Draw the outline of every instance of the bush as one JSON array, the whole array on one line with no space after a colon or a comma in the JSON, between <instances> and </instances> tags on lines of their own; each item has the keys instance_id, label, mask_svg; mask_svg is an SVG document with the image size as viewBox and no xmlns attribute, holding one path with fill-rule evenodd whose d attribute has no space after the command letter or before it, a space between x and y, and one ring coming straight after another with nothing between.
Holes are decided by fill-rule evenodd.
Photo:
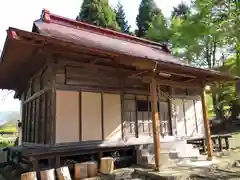
<instances>
[{"instance_id":1,"label":"bush","mask_svg":"<svg viewBox=\"0 0 240 180\"><path fill-rule=\"evenodd\" d=\"M9 146L10 146L12 145L7 142L8 141L3 141L1 142L0 143L0 147L3 148Z\"/></svg>"}]
</instances>

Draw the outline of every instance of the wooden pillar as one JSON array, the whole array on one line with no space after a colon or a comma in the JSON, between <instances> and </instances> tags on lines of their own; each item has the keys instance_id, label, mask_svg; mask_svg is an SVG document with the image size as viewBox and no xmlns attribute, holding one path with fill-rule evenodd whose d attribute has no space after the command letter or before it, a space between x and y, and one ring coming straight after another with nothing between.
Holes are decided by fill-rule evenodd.
<instances>
[{"instance_id":1,"label":"wooden pillar","mask_svg":"<svg viewBox=\"0 0 240 180\"><path fill-rule=\"evenodd\" d=\"M211 134L210 130L209 121L207 117L207 110L205 96L205 89L203 86L201 92L202 109L203 115L204 127L205 135L207 146L208 160L212 160L212 151L213 153L212 145Z\"/></svg>"},{"instance_id":2,"label":"wooden pillar","mask_svg":"<svg viewBox=\"0 0 240 180\"><path fill-rule=\"evenodd\" d=\"M153 76L152 79L150 86L151 102L152 117L153 135L154 146L155 156L155 162L156 170L158 170L159 172L160 164L160 134L159 121L159 117L157 107L157 91L156 80Z\"/></svg>"},{"instance_id":3,"label":"wooden pillar","mask_svg":"<svg viewBox=\"0 0 240 180\"><path fill-rule=\"evenodd\" d=\"M52 65L51 69L52 80L51 99L51 113L50 111L51 115L50 120L51 120L50 129L51 138L50 142L51 144L55 144L56 142L56 76L58 67L56 63L52 63L51 65Z\"/></svg>"}]
</instances>

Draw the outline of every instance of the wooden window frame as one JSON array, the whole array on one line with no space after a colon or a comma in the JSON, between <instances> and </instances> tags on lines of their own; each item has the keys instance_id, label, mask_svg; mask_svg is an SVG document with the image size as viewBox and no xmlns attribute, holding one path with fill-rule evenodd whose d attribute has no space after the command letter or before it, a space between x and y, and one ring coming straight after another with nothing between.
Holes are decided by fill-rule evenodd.
<instances>
[{"instance_id":1,"label":"wooden window frame","mask_svg":"<svg viewBox=\"0 0 240 180\"><path fill-rule=\"evenodd\" d=\"M145 94L145 95L136 94L130 93L124 93L123 96L123 106L126 102L124 101L128 101L130 100L134 101L135 107L134 111L126 111L126 108L123 107L123 122L128 123L129 123L129 127L128 125L125 125L123 128L125 132L128 132L124 135L128 136L132 136L139 137L140 134L142 135L145 134L152 135L151 109L151 105L150 96ZM148 107L148 111L138 111L137 102L139 101L147 101ZM164 98L159 100L158 103L158 109L159 117L161 113L160 108L160 104L161 102L165 102L168 103L168 115L170 111L169 107L169 102L168 98ZM144 112L147 112L148 116L148 129L146 132L144 126L145 121ZM172 123L170 122L168 131L170 135L172 132ZM130 120L124 119L126 117L125 114L126 113L130 113ZM143 132L139 133L139 125L142 124L142 131ZM145 97L146 100L139 99L138 96L142 96ZM134 119L131 119L131 113L133 113L135 114ZM143 119L143 122L139 122L139 119ZM130 130L126 131L126 128L130 127ZM170 120L171 121L171 117L169 115L169 122ZM139 117L141 114L141 118ZM131 127L134 126L134 128ZM131 98L128 97L130 96Z\"/></svg>"}]
</instances>

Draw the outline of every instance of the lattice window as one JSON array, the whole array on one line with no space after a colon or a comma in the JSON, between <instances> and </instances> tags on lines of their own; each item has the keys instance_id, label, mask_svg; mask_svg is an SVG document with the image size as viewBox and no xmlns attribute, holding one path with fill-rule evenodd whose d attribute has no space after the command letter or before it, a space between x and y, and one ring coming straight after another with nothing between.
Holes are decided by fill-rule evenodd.
<instances>
[{"instance_id":1,"label":"lattice window","mask_svg":"<svg viewBox=\"0 0 240 180\"><path fill-rule=\"evenodd\" d=\"M138 96L140 95L136 96L137 112L137 117L138 131L138 135L143 134L151 134L151 122L152 124L151 115L151 102L149 101L150 97L148 96Z\"/></svg>"},{"instance_id":2,"label":"lattice window","mask_svg":"<svg viewBox=\"0 0 240 180\"><path fill-rule=\"evenodd\" d=\"M137 137L137 136L145 134L151 135L152 133L152 122L151 105L150 96L144 95L133 95L128 94L124 95L124 126L125 134L128 135L133 135ZM164 134L169 134L171 129L170 130L169 122L170 118L169 115L169 109L168 102L166 98L161 98L159 103L158 101L158 109L162 132Z\"/></svg>"},{"instance_id":3,"label":"lattice window","mask_svg":"<svg viewBox=\"0 0 240 180\"><path fill-rule=\"evenodd\" d=\"M124 129L126 134L131 135L135 135L136 131L136 106L135 97L136 96L132 95L127 94L129 95L124 95Z\"/></svg>"}]
</instances>

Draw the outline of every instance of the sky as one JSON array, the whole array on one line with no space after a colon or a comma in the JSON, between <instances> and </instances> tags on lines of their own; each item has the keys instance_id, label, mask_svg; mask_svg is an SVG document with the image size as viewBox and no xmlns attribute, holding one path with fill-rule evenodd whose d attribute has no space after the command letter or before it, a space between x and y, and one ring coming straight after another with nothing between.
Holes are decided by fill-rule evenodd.
<instances>
[{"instance_id":1,"label":"sky","mask_svg":"<svg viewBox=\"0 0 240 180\"><path fill-rule=\"evenodd\" d=\"M40 18L41 12L43 8L47 9L52 13L56 14L73 19L75 19L79 12L81 6L82 0L43 0L39 1L33 0L2 0L0 7L0 15L1 19L0 26L0 50L2 49L5 41L6 35L6 31L9 27L13 27L24 30L31 31L33 21ZM19 101L13 98L14 93L10 93L6 91L0 91L0 111L12 111L20 109L20 105ZM141 0L120 0L120 1L124 8L129 24L134 28L136 27L135 20L138 13L138 8ZM166 17L170 16L173 6L175 6L182 2L186 2L183 0L155 0L158 6ZM116 6L119 0L109 0L109 2L112 6ZM6 93L8 95L5 97Z\"/></svg>"}]
</instances>

